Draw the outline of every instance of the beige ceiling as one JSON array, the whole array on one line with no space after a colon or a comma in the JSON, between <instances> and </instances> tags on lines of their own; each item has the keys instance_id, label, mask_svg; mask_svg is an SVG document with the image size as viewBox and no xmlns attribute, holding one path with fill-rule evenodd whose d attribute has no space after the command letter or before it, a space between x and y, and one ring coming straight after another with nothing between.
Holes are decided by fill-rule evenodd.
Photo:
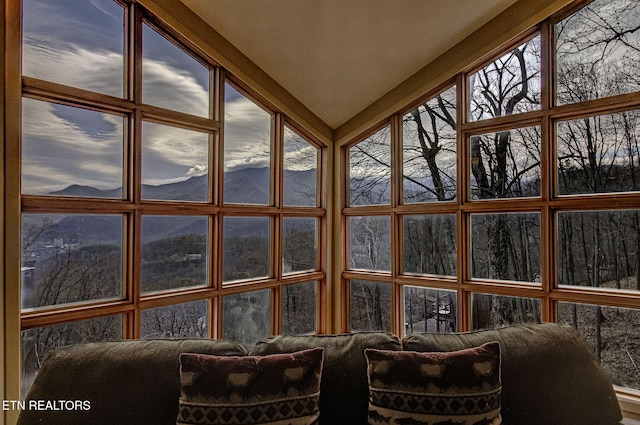
<instances>
[{"instance_id":1,"label":"beige ceiling","mask_svg":"<svg viewBox=\"0 0 640 425\"><path fill-rule=\"evenodd\" d=\"M180 0L332 128L338 127L515 2L515 0Z\"/></svg>"}]
</instances>

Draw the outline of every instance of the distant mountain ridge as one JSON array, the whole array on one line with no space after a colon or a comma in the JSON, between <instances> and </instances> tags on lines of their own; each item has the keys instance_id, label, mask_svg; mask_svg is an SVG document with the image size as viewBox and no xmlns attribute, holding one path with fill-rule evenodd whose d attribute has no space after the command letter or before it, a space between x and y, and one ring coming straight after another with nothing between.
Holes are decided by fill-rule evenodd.
<instances>
[{"instance_id":1,"label":"distant mountain ridge","mask_svg":"<svg viewBox=\"0 0 640 425\"><path fill-rule=\"evenodd\" d=\"M66 242L80 238L86 243L96 241L117 243L121 239L122 221L116 216L98 215L94 216L80 215L68 215L55 220L55 234ZM248 168L224 173L225 190L224 195L225 202L254 205L268 205L270 196L270 170L266 168ZM144 243L187 234L207 235L207 220L200 216L181 216L163 217L150 215L144 217L142 224ZM142 194L144 199L153 200L168 200L194 202L206 202L208 195L208 175L190 177L183 181L159 185L143 185ZM309 206L315 204L316 170L306 171L285 171L285 205L304 205ZM50 193L50 195L117 199L122 197L122 188L103 190L93 187L74 184L62 190ZM243 221L230 223L225 229L227 237L245 236L264 232L264 226L254 219L248 219Z\"/></svg>"},{"instance_id":2,"label":"distant mountain ridge","mask_svg":"<svg viewBox=\"0 0 640 425\"><path fill-rule=\"evenodd\" d=\"M247 168L224 173L224 203L234 203L264 205L269 204L270 192L270 168ZM190 177L182 181L157 185L142 185L142 198L149 200L165 200L199 202L206 202L208 197L208 175ZM305 171L285 171L285 188L284 201L286 205L314 205L316 181L316 170L309 170ZM104 190L88 186L73 184L61 190L49 193L49 195L80 197L111 198L122 198L122 188Z\"/></svg>"}]
</instances>

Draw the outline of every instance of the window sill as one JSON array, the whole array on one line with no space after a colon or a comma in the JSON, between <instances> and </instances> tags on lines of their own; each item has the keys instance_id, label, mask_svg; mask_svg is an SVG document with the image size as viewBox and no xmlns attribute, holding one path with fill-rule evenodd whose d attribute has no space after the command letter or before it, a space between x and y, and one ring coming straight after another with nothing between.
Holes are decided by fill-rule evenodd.
<instances>
[{"instance_id":1,"label":"window sill","mask_svg":"<svg viewBox=\"0 0 640 425\"><path fill-rule=\"evenodd\" d=\"M618 400L624 419L622 424L627 425L640 425L640 391L634 391L627 388L616 387Z\"/></svg>"}]
</instances>

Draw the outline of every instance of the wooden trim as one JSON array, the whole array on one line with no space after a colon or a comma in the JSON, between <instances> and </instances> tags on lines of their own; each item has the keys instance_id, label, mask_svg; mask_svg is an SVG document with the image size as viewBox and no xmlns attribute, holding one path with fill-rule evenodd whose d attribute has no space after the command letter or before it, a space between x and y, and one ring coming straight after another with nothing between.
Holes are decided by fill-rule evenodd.
<instances>
[{"instance_id":1,"label":"wooden trim","mask_svg":"<svg viewBox=\"0 0 640 425\"><path fill-rule=\"evenodd\" d=\"M545 114L545 111L537 111L527 112L501 116L493 118L469 122L464 122L458 125L465 134L472 135L480 135L505 130L528 127L540 125L540 121Z\"/></svg>"},{"instance_id":2,"label":"wooden trim","mask_svg":"<svg viewBox=\"0 0 640 425\"><path fill-rule=\"evenodd\" d=\"M456 290L458 287L457 277L453 276L442 276L422 274L408 274L402 274L394 279L398 283L408 286L432 288L437 289L441 289Z\"/></svg>"},{"instance_id":3,"label":"wooden trim","mask_svg":"<svg viewBox=\"0 0 640 425\"><path fill-rule=\"evenodd\" d=\"M616 386L615 388L622 413L625 419L622 424L629 425L640 425L640 391L630 389Z\"/></svg>"},{"instance_id":4,"label":"wooden trim","mask_svg":"<svg viewBox=\"0 0 640 425\"><path fill-rule=\"evenodd\" d=\"M210 253L209 260L207 261L208 273L208 286L218 291L221 289L222 283L221 267L220 262L216 260L222 257L223 250L221 238L222 238L221 229L221 219L219 214L215 214L209 217L208 223L210 231L207 243L208 250Z\"/></svg>"},{"instance_id":5,"label":"wooden trim","mask_svg":"<svg viewBox=\"0 0 640 425\"><path fill-rule=\"evenodd\" d=\"M135 302L139 301L140 283L139 275L140 277L141 260L136 247L140 244L139 235L139 224L140 220L134 211L123 216L123 250L122 254L123 258L122 262L124 270L122 270L123 286L123 290L122 294L124 299ZM133 324L128 322L128 327L131 328Z\"/></svg>"},{"instance_id":6,"label":"wooden trim","mask_svg":"<svg viewBox=\"0 0 640 425\"><path fill-rule=\"evenodd\" d=\"M632 109L636 109L640 108L640 92L633 92L624 94L591 100L578 103L568 104L555 107L550 112L551 117L557 121L562 121L580 118L586 116L596 116L602 114L614 113Z\"/></svg>"},{"instance_id":7,"label":"wooden trim","mask_svg":"<svg viewBox=\"0 0 640 425\"><path fill-rule=\"evenodd\" d=\"M72 322L91 319L113 315L120 314L134 310L134 306L130 301L122 300L112 300L108 301L97 301L80 305L64 305L52 310L43 310L23 311L21 320L22 330L30 329L45 326L52 326Z\"/></svg>"},{"instance_id":8,"label":"wooden trim","mask_svg":"<svg viewBox=\"0 0 640 425\"><path fill-rule=\"evenodd\" d=\"M208 299L208 310L209 314L208 329L208 337L212 339L218 339L218 309L219 311L218 305L218 301L219 297L213 297Z\"/></svg>"},{"instance_id":9,"label":"wooden trim","mask_svg":"<svg viewBox=\"0 0 640 425\"><path fill-rule=\"evenodd\" d=\"M282 315L283 286L277 286L271 289L270 294L271 309L270 320L271 323L270 330L271 335L277 335L282 334L282 328L283 324Z\"/></svg>"},{"instance_id":10,"label":"wooden trim","mask_svg":"<svg viewBox=\"0 0 640 425\"><path fill-rule=\"evenodd\" d=\"M0 362L3 366L0 370L0 378L2 382L0 389L0 396L3 400L9 399L8 394L15 394L15 388L10 388L10 382L7 378L10 373L6 368L7 358L11 357L16 358L15 348L10 352L8 347L15 346L9 342L15 343L16 336L10 337L11 330L1 326L0 329ZM0 92L4 100L7 96L7 92L6 88L7 80L7 72L5 67L7 54L7 42L6 29L7 23L6 2L3 0L0 3L0 14L2 18L2 22L0 25L0 54L1 58L0 65L0 72L2 72L2 78L0 81ZM3 260L0 264L0 284L3 289L0 295L0 316L3 320L3 326L11 308L10 301L17 303L17 300L9 300L4 293L4 289L7 285L9 281L9 269ZM5 251L9 249L5 240L6 215L5 210L6 199L6 192L4 184L0 190L0 217L3 223L0 229L0 237L3 241L0 247L0 257L5 259ZM6 129L7 113L3 102L0 119L0 132L2 136L3 145L6 145ZM8 178L5 165L8 159L5 154L5 148L0 154L0 174L3 178L3 182ZM0 418L0 424L4 425L8 415L4 411Z\"/></svg>"},{"instance_id":11,"label":"wooden trim","mask_svg":"<svg viewBox=\"0 0 640 425\"><path fill-rule=\"evenodd\" d=\"M0 173L3 177L4 186L0 190L0 214L3 223L0 232L3 241L0 247L0 279L3 289L0 295L0 314L2 321L0 328L0 360L3 366L0 375L2 382L1 392L3 399L20 399L21 355L20 314L21 251L15 247L21 247L20 188L21 183L20 172L21 165L20 140L20 131L22 110L21 105L21 18L19 0L3 0L0 4L3 21L0 27L0 48L2 80L0 82L0 91L3 98L2 115L0 119L0 129L3 141L2 160L0 164ZM5 411L0 416L0 423L13 424L17 419L18 411Z\"/></svg>"},{"instance_id":12,"label":"wooden trim","mask_svg":"<svg viewBox=\"0 0 640 425\"><path fill-rule=\"evenodd\" d=\"M121 4L124 9L124 43L125 65L123 78L124 84L124 91L123 96L130 101L136 99L135 87L136 69L140 67L136 62L136 42L138 38L136 35L137 21L137 17L135 12L137 7L135 5Z\"/></svg>"},{"instance_id":13,"label":"wooden trim","mask_svg":"<svg viewBox=\"0 0 640 425\"><path fill-rule=\"evenodd\" d=\"M33 99L48 102L56 103L68 106L79 107L107 113L116 114L124 116L129 113L135 108L135 104L131 101L125 99L97 93L56 83L40 80L26 76L22 76L22 92L24 96Z\"/></svg>"},{"instance_id":14,"label":"wooden trim","mask_svg":"<svg viewBox=\"0 0 640 425\"><path fill-rule=\"evenodd\" d=\"M329 232L326 249L328 278L326 282L327 288L327 302L325 308L327 320L327 326L326 331L336 333L342 331L342 317L346 307L343 295L343 288L344 282L341 277L341 272L344 266L344 258L346 254L344 242L343 231L345 220L341 213L345 195L343 175L345 171L345 165L341 149L333 145L328 148L327 177L327 224Z\"/></svg>"},{"instance_id":15,"label":"wooden trim","mask_svg":"<svg viewBox=\"0 0 640 425\"><path fill-rule=\"evenodd\" d=\"M150 105L141 105L137 107L142 112L142 119L146 122L151 122L159 124L181 128L188 130L204 132L212 132L220 129L221 124L210 119L175 111L167 110L163 108Z\"/></svg>"},{"instance_id":16,"label":"wooden trim","mask_svg":"<svg viewBox=\"0 0 640 425\"><path fill-rule=\"evenodd\" d=\"M576 287L562 286L553 290L549 295L550 299L559 302L571 302L575 303L600 305L610 307L618 307L638 310L638 300L640 293L629 291L621 291L617 292L610 290L577 286Z\"/></svg>"}]
</instances>

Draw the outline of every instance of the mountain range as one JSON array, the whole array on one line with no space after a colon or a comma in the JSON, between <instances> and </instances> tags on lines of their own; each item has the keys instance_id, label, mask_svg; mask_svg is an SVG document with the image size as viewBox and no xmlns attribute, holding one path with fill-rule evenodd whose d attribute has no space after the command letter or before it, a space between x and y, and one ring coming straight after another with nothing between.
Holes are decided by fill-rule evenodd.
<instances>
[{"instance_id":1,"label":"mountain range","mask_svg":"<svg viewBox=\"0 0 640 425\"><path fill-rule=\"evenodd\" d=\"M76 239L84 243L100 241L102 243L121 241L122 221L118 216L98 215L71 215L64 216L50 215L53 226L47 237L61 239L66 243ZM266 168L247 168L230 172L224 174L224 203L255 205L268 205L270 196L270 170ZM187 234L206 235L208 222L204 216L175 216L169 217L148 215L143 218L142 227L144 243ZM159 185L142 185L142 199L196 202L206 202L208 195L208 175L190 177L183 181ZM316 169L307 171L286 171L284 178L284 205L301 206L315 206ZM121 198L123 189L102 190L93 187L74 184L62 190L50 193L50 195L70 197ZM247 218L243 220L234 220L225 225L225 235L230 238L264 233L267 228L259 218ZM25 215L24 222L25 229L43 219L43 215Z\"/></svg>"}]
</instances>

